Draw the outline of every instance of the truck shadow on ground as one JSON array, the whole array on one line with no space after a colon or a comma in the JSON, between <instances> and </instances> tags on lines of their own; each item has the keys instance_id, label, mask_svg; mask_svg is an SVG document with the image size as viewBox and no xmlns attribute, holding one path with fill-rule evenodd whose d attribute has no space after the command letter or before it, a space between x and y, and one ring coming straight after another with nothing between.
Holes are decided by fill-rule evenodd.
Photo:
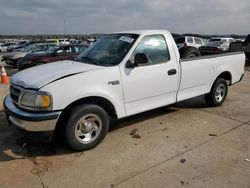
<instances>
[{"instance_id":1,"label":"truck shadow on ground","mask_svg":"<svg viewBox=\"0 0 250 188\"><path fill-rule=\"evenodd\" d=\"M77 152L70 150L63 141L57 138L50 143L42 143L36 142L18 132L14 127L9 127L5 119L4 113L0 113L0 161L9 161L18 159L22 159L43 156L67 155L68 154L77 153ZM206 103L201 104L203 98L199 97L189 100L170 106L166 106L135 115L116 121L112 121L110 128L110 131L118 130L119 129L154 118L156 118L160 116L169 114L179 110L179 108L200 108L207 107Z\"/></svg>"}]
</instances>

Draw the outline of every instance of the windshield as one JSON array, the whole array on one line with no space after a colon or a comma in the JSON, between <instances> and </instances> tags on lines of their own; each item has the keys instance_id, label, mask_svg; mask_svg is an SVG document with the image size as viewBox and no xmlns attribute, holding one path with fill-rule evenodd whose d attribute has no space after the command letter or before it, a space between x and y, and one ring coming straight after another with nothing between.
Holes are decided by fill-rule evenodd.
<instances>
[{"instance_id":1,"label":"windshield","mask_svg":"<svg viewBox=\"0 0 250 188\"><path fill-rule=\"evenodd\" d=\"M28 52L34 49L37 45L38 44L32 44L34 45L30 45L23 49L24 52Z\"/></svg>"},{"instance_id":2,"label":"windshield","mask_svg":"<svg viewBox=\"0 0 250 188\"><path fill-rule=\"evenodd\" d=\"M110 34L112 35L105 36L103 37L82 53L77 57L77 61L78 61L86 63L92 63L97 65L106 66L113 66L119 64L128 52L138 37L140 35L132 34Z\"/></svg>"}]
</instances>

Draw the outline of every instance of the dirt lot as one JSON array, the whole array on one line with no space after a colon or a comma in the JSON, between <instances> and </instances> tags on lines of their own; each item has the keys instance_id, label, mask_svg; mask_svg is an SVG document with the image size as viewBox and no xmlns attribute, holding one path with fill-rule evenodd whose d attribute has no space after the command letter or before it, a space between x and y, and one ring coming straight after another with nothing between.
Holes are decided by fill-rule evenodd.
<instances>
[{"instance_id":1,"label":"dirt lot","mask_svg":"<svg viewBox=\"0 0 250 188\"><path fill-rule=\"evenodd\" d=\"M0 187L30 187L34 188L39 187L146 187L226 187L241 187L250 188L250 85L250 72L246 72L245 76L242 82L229 88L229 95L223 106L215 108L207 107L202 96L185 101L173 106L165 107L141 114L119 121L116 126L112 128L103 142L96 148L89 151L77 153L70 150L60 141L49 144L40 144L34 143L20 134L12 127L8 127L4 117L4 113L0 111Z\"/></svg>"}]
</instances>

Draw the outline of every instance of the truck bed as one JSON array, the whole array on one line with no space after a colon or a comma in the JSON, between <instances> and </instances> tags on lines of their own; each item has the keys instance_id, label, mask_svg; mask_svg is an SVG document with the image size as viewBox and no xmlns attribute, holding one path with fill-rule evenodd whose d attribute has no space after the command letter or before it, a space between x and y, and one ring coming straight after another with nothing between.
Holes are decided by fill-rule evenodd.
<instances>
[{"instance_id":1,"label":"truck bed","mask_svg":"<svg viewBox=\"0 0 250 188\"><path fill-rule=\"evenodd\" d=\"M219 74L226 71L230 71L232 80L230 84L233 84L239 81L244 70L245 54L242 52L233 52L229 53L215 55L211 55L192 58L186 59L181 59L180 63L181 65L182 72L179 90L177 97L177 101L181 101L190 98L194 96L198 96L209 92L215 79L219 76Z\"/></svg>"}]
</instances>

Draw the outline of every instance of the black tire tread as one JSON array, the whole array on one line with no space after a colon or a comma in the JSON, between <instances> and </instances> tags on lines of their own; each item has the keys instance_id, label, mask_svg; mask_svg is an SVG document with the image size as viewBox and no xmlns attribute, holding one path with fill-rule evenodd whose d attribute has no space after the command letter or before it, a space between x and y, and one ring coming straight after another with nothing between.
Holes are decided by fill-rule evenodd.
<instances>
[{"instance_id":1,"label":"black tire tread","mask_svg":"<svg viewBox=\"0 0 250 188\"><path fill-rule=\"evenodd\" d=\"M77 151L82 151L94 148L95 147L103 140L107 133L109 128L109 118L105 110L101 107L97 105L93 104L84 104L75 107L71 110L69 119L68 120L65 130L65 138L67 143L70 147L71 148ZM99 137L91 143L85 144L78 142L74 135L74 132L75 126L77 122L83 115L88 113L94 113L98 115L101 119L103 121L102 124L103 128Z\"/></svg>"},{"instance_id":2,"label":"black tire tread","mask_svg":"<svg viewBox=\"0 0 250 188\"><path fill-rule=\"evenodd\" d=\"M222 105L226 98L227 97L228 87L226 80L222 78L217 78L214 83L212 87L210 92L209 93L205 95L205 99L208 105L211 106L218 106ZM214 96L216 89L216 87L221 83L225 84L226 88L226 91L224 99L220 102L219 103L215 100L215 96Z\"/></svg>"}]
</instances>

